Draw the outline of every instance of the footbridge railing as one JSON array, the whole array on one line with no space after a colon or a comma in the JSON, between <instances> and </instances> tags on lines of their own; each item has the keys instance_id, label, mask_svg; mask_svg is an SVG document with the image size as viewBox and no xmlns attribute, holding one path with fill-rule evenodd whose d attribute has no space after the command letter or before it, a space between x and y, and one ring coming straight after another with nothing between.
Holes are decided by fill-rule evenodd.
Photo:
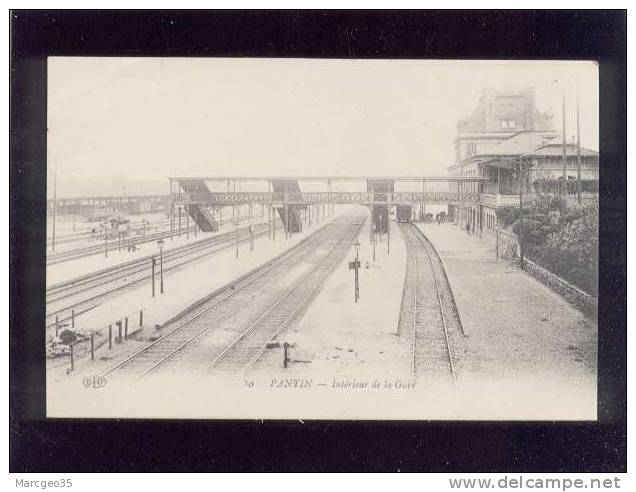
<instances>
[{"instance_id":1,"label":"footbridge railing","mask_svg":"<svg viewBox=\"0 0 636 492\"><path fill-rule=\"evenodd\" d=\"M203 206L222 206L246 204L253 203L270 204L275 206L331 203L338 204L384 205L390 206L399 205L407 205L419 203L436 204L459 203L478 204L480 200L480 193L432 192L396 192L384 193L362 192L312 192L290 193L266 192L214 192L210 193L180 193L173 196L174 204L196 203Z\"/></svg>"}]
</instances>

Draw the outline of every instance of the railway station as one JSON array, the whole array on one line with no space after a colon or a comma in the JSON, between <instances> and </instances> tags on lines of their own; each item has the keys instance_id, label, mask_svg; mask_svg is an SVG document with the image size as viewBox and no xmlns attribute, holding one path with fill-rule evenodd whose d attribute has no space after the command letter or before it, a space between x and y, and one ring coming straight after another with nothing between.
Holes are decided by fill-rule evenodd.
<instances>
[{"instance_id":1,"label":"railway station","mask_svg":"<svg viewBox=\"0 0 636 492\"><path fill-rule=\"evenodd\" d=\"M48 256L50 284L47 289L47 335L51 341L74 333L73 353L54 354L61 344L48 346L58 379L71 381L75 374L89 374L89 385L102 378L113 387L119 381L158 380L184 374L199 378L268 373L274 387L285 387L277 381L309 379L309 385L329 384L342 391L348 379L316 384L315 375L354 371L359 379L381 368L391 382L399 387L469 381L483 371L496 371L498 365L514 362L520 375L527 375L532 354L523 354L526 341L518 345L509 342L527 337L536 310L560 314L558 318L543 314L545 321L555 327L555 345L568 357L567 347L593 343L587 315L551 292L550 288L520 270L503 234L493 244L474 231L467 234L456 212L466 205L480 206L482 194L461 192L486 182L485 177L170 177L170 192L160 221L126 221L126 227L146 227L145 235L105 233L91 241L84 230L66 238L73 245L79 236L88 242L86 247L59 250L64 247L61 236L58 240L58 251ZM507 330L513 334L489 332L516 301L516 316ZM488 365L489 353L500 344L501 357ZM563 330L563 311L572 313L569 329ZM550 375L563 361L542 367ZM587 353L583 368L593 362ZM531 291L533 303L523 304ZM587 378L585 371L569 376Z\"/></svg>"},{"instance_id":2,"label":"railway station","mask_svg":"<svg viewBox=\"0 0 636 492\"><path fill-rule=\"evenodd\" d=\"M474 115L458 125L455 162L438 174L328 175L177 174L166 178L164 195L52 199L48 205L46 324L48 382L61 395L77 386L126 393L140 387L151 393L171 380L177 386L215 383L264 391L307 391L420 393L430 406L427 418L449 418L433 411L437 401L451 398L454 418L476 418L480 409L489 408L488 417L588 417L596 411L596 292L577 277L561 276L541 253L537 230L556 232L559 218L575 210L574 221L593 207L598 191L598 153L559 141L546 118L528 110L533 93L496 94L484 92ZM502 104L506 131L493 130L482 113ZM515 403L510 407L490 408L488 399L504 391ZM94 416L116 400L91 404ZM530 397L544 402L538 411L523 403ZM421 415L406 405L401 416ZM516 104L525 117L514 118Z\"/></svg>"}]
</instances>

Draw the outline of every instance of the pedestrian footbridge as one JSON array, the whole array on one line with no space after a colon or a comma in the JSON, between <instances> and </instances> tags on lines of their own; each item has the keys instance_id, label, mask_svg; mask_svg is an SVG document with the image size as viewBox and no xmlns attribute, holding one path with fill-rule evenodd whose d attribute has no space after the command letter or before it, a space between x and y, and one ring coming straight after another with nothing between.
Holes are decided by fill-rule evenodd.
<instances>
[{"instance_id":1,"label":"pedestrian footbridge","mask_svg":"<svg viewBox=\"0 0 636 492\"><path fill-rule=\"evenodd\" d=\"M301 228L300 211L312 209L310 207L340 204L356 204L370 207L377 227L381 229L386 226L389 209L397 206L414 207L428 204L477 205L480 201L480 193L465 190L474 188L463 184L480 182L486 179L478 176L462 177L440 176L386 177L212 177L176 177L170 179L171 205L183 208L203 230L217 230L213 210L231 206L247 205L251 208L255 204L264 205L279 216L286 230L297 233ZM411 191L395 191L396 182L410 182ZM238 182L240 190L236 191ZM303 190L304 185L309 189Z\"/></svg>"}]
</instances>

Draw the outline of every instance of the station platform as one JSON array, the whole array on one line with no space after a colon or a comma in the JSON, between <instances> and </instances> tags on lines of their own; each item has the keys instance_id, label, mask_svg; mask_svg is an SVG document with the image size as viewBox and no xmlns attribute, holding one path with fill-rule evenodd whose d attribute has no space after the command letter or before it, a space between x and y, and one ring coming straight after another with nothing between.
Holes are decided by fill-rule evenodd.
<instances>
[{"instance_id":1,"label":"station platform","mask_svg":"<svg viewBox=\"0 0 636 492\"><path fill-rule=\"evenodd\" d=\"M263 237L255 239L255 250L250 252L248 243L241 243L239 260L235 258L235 247L229 247L191 263L184 267L165 274L165 295L151 296L150 281L132 286L107 298L92 309L81 315L76 317L76 327L80 330L93 330L97 335L98 342L107 339L108 325L112 324L116 333L115 322L126 316L136 319L140 310L144 311L143 317L145 330L138 334L139 341L131 337L126 344L114 345L112 350L98 350L95 361L90 361L88 357L78 358L75 370L78 375L86 371L93 374L113 365L116 358L140 349L148 342L148 337L158 335L153 330L156 325L162 325L168 320L217 289L293 247L325 224L336 218L339 214L335 213L321 218L317 224L314 220L311 226L305 226L303 231L286 239L279 224L276 238L268 239L267 234ZM56 384L67 379L66 372L69 363L66 358L52 365L61 370L48 370L47 375L49 383ZM108 255L113 262L120 261L124 254L123 251L118 259L115 255ZM184 235L181 242L175 240L175 245L185 244L186 240ZM52 335L55 330L53 326L49 330L48 337ZM68 263L62 263L53 267L68 265ZM159 288L159 279L157 275L157 293ZM208 237L218 233L206 233ZM340 207L338 213L346 208ZM218 234L226 232L222 229ZM204 236L200 233L199 240ZM97 257L99 261L105 258ZM191 234L191 241L195 240Z\"/></svg>"},{"instance_id":2,"label":"station platform","mask_svg":"<svg viewBox=\"0 0 636 492\"><path fill-rule=\"evenodd\" d=\"M469 235L454 224L434 224L417 225L435 246L444 263L468 342L465 347L468 352L458 359L466 366L461 368L459 373L509 377L517 374L570 380L592 386L596 385L597 337L597 321L585 316L559 295L506 260L496 258L494 243L488 238Z\"/></svg>"}]
</instances>

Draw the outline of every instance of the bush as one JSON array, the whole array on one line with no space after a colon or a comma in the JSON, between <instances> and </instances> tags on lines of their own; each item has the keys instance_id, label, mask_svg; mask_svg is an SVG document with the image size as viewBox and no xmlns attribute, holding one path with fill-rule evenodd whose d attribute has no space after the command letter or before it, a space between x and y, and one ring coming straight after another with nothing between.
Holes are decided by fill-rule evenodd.
<instances>
[{"instance_id":1,"label":"bush","mask_svg":"<svg viewBox=\"0 0 636 492\"><path fill-rule=\"evenodd\" d=\"M558 197L554 197L550 199L549 210L553 210L560 211L566 208L566 204L563 198Z\"/></svg>"},{"instance_id":2,"label":"bush","mask_svg":"<svg viewBox=\"0 0 636 492\"><path fill-rule=\"evenodd\" d=\"M76 333L70 330L63 330L59 335L59 336L61 343L68 345L77 341L77 337Z\"/></svg>"},{"instance_id":3,"label":"bush","mask_svg":"<svg viewBox=\"0 0 636 492\"><path fill-rule=\"evenodd\" d=\"M543 217L534 215L524 219L523 223L524 243L526 247L535 245L539 246L545 243L547 237L552 231L552 229L547 221L547 217ZM521 221L516 221L512 228L513 231L519 238L521 234Z\"/></svg>"},{"instance_id":4,"label":"bush","mask_svg":"<svg viewBox=\"0 0 636 492\"><path fill-rule=\"evenodd\" d=\"M524 222L524 243L526 255L532 260L585 291L594 295L596 294L598 271L598 207L596 203L589 207L581 206L573 206L559 219L558 223L551 225L547 219L542 222L532 219ZM519 234L520 227L518 223L513 228L515 233Z\"/></svg>"},{"instance_id":5,"label":"bush","mask_svg":"<svg viewBox=\"0 0 636 492\"><path fill-rule=\"evenodd\" d=\"M507 227L518 219L519 215L519 209L516 207L506 207L501 209L500 213L499 220L503 227Z\"/></svg>"},{"instance_id":6,"label":"bush","mask_svg":"<svg viewBox=\"0 0 636 492\"><path fill-rule=\"evenodd\" d=\"M524 213L524 221L527 220L531 220L537 222L544 222L546 219L546 214L530 214L530 215L526 213L525 215Z\"/></svg>"}]
</instances>

